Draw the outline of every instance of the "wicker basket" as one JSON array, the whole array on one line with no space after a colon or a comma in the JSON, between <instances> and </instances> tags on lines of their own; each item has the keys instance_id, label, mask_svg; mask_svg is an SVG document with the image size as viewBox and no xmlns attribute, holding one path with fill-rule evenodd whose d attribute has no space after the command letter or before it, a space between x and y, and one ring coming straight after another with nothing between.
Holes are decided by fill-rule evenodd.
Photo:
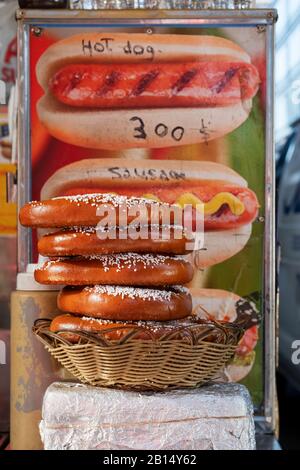
<instances>
[{"instance_id":1,"label":"wicker basket","mask_svg":"<svg viewBox=\"0 0 300 470\"><path fill-rule=\"evenodd\" d=\"M169 332L157 340L149 330L147 340L134 339L141 333L141 327L123 327L127 330L120 341L107 341L107 333L113 331L111 327L100 334L91 334L75 331L80 338L79 344L72 344L58 333L53 333L49 330L50 320L46 319L40 319L35 322L33 331L49 352L72 374L83 383L87 383L94 386L111 387L136 390L164 390L173 388L192 387L199 386L215 378L220 371L235 353L236 347L243 333L243 329L233 324L222 325L212 322L201 322Z\"/></svg>"}]
</instances>

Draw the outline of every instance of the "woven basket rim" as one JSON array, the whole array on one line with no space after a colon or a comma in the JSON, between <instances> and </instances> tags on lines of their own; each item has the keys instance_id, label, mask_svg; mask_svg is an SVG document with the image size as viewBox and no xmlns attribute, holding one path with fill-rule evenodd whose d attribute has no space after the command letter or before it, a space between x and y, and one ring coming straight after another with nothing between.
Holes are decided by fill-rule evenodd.
<instances>
[{"instance_id":1,"label":"woven basket rim","mask_svg":"<svg viewBox=\"0 0 300 470\"><path fill-rule=\"evenodd\" d=\"M134 337L139 333L145 332L145 328L137 325L136 326L128 325L105 328L98 333L89 333L77 330L65 330L55 333L49 330L51 319L45 318L39 318L34 323L32 330L35 335L45 346L52 347L55 342L68 347L81 346L88 344L93 344L102 347L114 347L134 342L136 344L137 342L150 344L175 343L186 345L196 346L199 342L212 344L233 345L237 345L245 330L239 325L232 323L219 323L215 321L196 322L190 326L176 327L170 332L164 335L159 338L155 338L150 329L147 333L149 333L149 338L145 339L138 339ZM108 341L105 337L105 334L117 330L128 330L128 334L126 334L119 340ZM72 343L60 335L60 333L69 333L77 335L81 338L79 343ZM217 334L222 342L205 341L206 338L213 334ZM182 335L182 339L173 339L179 332ZM198 331L203 330L201 334Z\"/></svg>"},{"instance_id":2,"label":"woven basket rim","mask_svg":"<svg viewBox=\"0 0 300 470\"><path fill-rule=\"evenodd\" d=\"M164 391L168 389L197 387L214 379L216 375L233 356L244 330L236 325L229 324L225 326L210 322L204 325L197 324L187 327L181 328L185 334L181 337L173 337L174 333L159 338L135 339L135 334L144 328L127 327L129 333L119 340L108 341L103 334L93 334L70 331L81 336L78 343L71 343L57 333L51 332L49 328L51 319L37 319L33 327L33 332L42 343L47 351L64 367L81 382L94 386L119 388L130 390L141 390ZM214 337L220 342L213 342ZM196 328L196 333L190 331ZM199 329L201 334L196 334Z\"/></svg>"}]
</instances>

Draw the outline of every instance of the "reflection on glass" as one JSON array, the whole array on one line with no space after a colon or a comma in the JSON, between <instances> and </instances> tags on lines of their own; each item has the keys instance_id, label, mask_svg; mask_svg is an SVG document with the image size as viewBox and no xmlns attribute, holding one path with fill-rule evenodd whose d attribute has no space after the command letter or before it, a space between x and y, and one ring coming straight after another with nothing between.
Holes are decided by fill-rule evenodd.
<instances>
[{"instance_id":1,"label":"reflection on glass","mask_svg":"<svg viewBox=\"0 0 300 470\"><path fill-rule=\"evenodd\" d=\"M300 62L300 58L299 47L295 47L295 46L300 44L300 23L298 23L292 33L288 38L286 42L287 47L289 51L289 64L290 72L298 77L299 77Z\"/></svg>"},{"instance_id":2,"label":"reflection on glass","mask_svg":"<svg viewBox=\"0 0 300 470\"><path fill-rule=\"evenodd\" d=\"M255 0L70 0L70 7L73 9L85 9L89 10L96 9L154 9L207 9L211 8L218 9L247 9L255 6Z\"/></svg>"}]
</instances>

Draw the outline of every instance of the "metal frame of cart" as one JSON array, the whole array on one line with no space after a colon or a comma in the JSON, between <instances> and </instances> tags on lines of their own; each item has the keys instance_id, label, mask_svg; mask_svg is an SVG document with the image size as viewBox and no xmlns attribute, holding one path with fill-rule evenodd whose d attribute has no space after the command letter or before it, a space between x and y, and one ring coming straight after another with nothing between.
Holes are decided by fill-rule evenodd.
<instances>
[{"instance_id":1,"label":"metal frame of cart","mask_svg":"<svg viewBox=\"0 0 300 470\"><path fill-rule=\"evenodd\" d=\"M275 377L275 372L277 359L276 340L276 288L275 265L275 177L273 115L274 109L274 25L277 19L277 11L272 9L261 9L259 10L116 10L81 11L77 10L17 10L18 30L18 41L20 49L18 68L19 84L18 140L18 203L20 207L30 199L31 178L30 155L30 130L28 125L30 108L29 73L29 36L31 28L72 25L76 26L132 26L149 28L154 27L172 26L222 27L239 26L258 27L266 33L267 80L265 166L265 198L264 273L264 395L262 410L256 418L258 435L273 434L277 429L277 407ZM19 225L18 234L18 262L19 272L24 272L31 258L31 237L29 231Z\"/></svg>"}]
</instances>

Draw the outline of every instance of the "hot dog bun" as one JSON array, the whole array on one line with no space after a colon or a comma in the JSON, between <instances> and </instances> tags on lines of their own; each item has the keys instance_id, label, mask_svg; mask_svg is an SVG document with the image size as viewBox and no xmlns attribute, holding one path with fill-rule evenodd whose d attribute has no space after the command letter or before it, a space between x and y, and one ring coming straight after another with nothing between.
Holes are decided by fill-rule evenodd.
<instances>
[{"instance_id":1,"label":"hot dog bun","mask_svg":"<svg viewBox=\"0 0 300 470\"><path fill-rule=\"evenodd\" d=\"M198 108L169 108L126 110L75 109L60 103L49 95L44 95L37 104L37 110L41 121L51 135L64 142L86 148L112 149L119 150L130 148L157 148L200 143L219 138L231 132L242 125L247 119L252 107L252 100L248 100L226 107ZM170 130L163 139L156 134L155 129L161 123ZM142 125L148 137L142 138L143 133L136 130ZM184 128L184 134L181 139L181 132L179 128ZM174 133L175 137L172 136L172 131L177 129Z\"/></svg>"},{"instance_id":2,"label":"hot dog bun","mask_svg":"<svg viewBox=\"0 0 300 470\"><path fill-rule=\"evenodd\" d=\"M81 33L62 40L50 46L40 58L36 68L37 78L41 86L46 89L50 78L64 65L78 63L92 63L129 62L140 62L144 60L149 61L149 56L152 62L179 62L183 60L187 62L194 61L226 61L250 63L250 56L240 47L235 43L227 39L208 35L194 36L190 35L180 36L174 34L156 35L119 33L103 34L95 33ZM145 50L144 55L138 54L124 54L124 48L128 44L128 40L132 41L133 45L138 45ZM98 46L99 52L94 49L94 45L101 42L101 38L111 38L109 50L101 52ZM93 49L90 57L90 49L85 48L86 54L83 54L82 41L88 45L90 40ZM154 55L147 53L146 49L150 46L154 48Z\"/></svg>"},{"instance_id":3,"label":"hot dog bun","mask_svg":"<svg viewBox=\"0 0 300 470\"><path fill-rule=\"evenodd\" d=\"M37 104L39 118L51 135L65 142L87 148L115 149L138 148L156 148L192 144L216 139L231 132L238 127L248 118L252 105L252 99L258 90L259 78L257 70L251 65L252 72L239 72L239 67L249 67L251 61L249 55L237 45L227 39L211 36L140 34L112 33L107 36L96 33L87 33L69 37L50 46L38 61L36 69L37 78L46 93ZM96 108L87 87L83 85L79 92L90 97L88 106L83 103L81 108L75 108L67 101L61 100L64 92L61 88L61 69L66 66L78 67L106 63L119 65L134 63L153 65L148 80L141 71L138 89L128 90L128 98L136 94L137 108L129 109L126 101L120 109L109 110L116 107L107 105L107 109ZM199 80L198 89L194 83L195 108L192 100L184 98L185 88L192 78L188 70L179 75L182 84L174 92L174 79L168 84L160 80L155 69L155 63L191 63L190 69L195 72ZM171 88L163 89L168 100L170 95L181 94L183 89L183 99L186 107L181 107L182 101L170 100L169 107L156 108L146 96L146 105L142 107L138 97L147 95L150 81L155 81L159 86ZM196 64L200 62L224 64L228 70L216 74L212 83L208 83L211 74L199 79L199 72ZM111 88L121 86L114 95L118 97L123 90L122 85L118 84L120 73L112 69L113 78L105 78L104 83L104 100L108 89L113 98ZM81 85L77 83L79 74L74 70L74 80L64 77L62 87L66 86L74 98L73 88ZM223 100L221 95L228 86L229 82L236 93L228 93L227 97ZM54 95L50 90L54 82L61 93ZM98 85L95 85L95 97L100 96ZM148 95L160 96L156 88ZM242 92L249 81L249 93ZM214 105L214 98L218 99L218 105ZM103 76L99 75L101 84ZM128 84L128 79L122 82Z\"/></svg>"},{"instance_id":4,"label":"hot dog bun","mask_svg":"<svg viewBox=\"0 0 300 470\"><path fill-rule=\"evenodd\" d=\"M149 193L153 185L158 185L169 186L177 184L189 187L190 182L199 182L203 181L220 182L224 182L242 187L248 187L247 181L235 171L229 167L218 163L206 161L176 161L169 160L165 161L147 160L126 161L117 158L101 159L93 158L91 159L85 159L66 165L59 169L46 181L41 190L41 200L51 199L51 198L65 195L69 189L80 188L88 188L92 192L98 192L98 188L104 186L113 192L117 190L118 185L121 183L129 188L139 185L143 185L145 189L145 193Z\"/></svg>"},{"instance_id":5,"label":"hot dog bun","mask_svg":"<svg viewBox=\"0 0 300 470\"><path fill-rule=\"evenodd\" d=\"M192 288L190 290L193 301L193 314L202 319L213 319L218 322L225 322L234 323L237 319L237 302L242 298L235 293L217 289L212 289Z\"/></svg>"},{"instance_id":6,"label":"hot dog bun","mask_svg":"<svg viewBox=\"0 0 300 470\"><path fill-rule=\"evenodd\" d=\"M41 190L41 199L47 199L65 194L73 190L78 191L82 188L86 191L96 191L100 188L114 193L121 185L130 192L134 188L142 187L145 194L150 193L155 193L154 186L169 187L178 186L182 187L182 194L190 191L191 184L200 182L217 183L226 183L247 189L247 183L245 179L229 167L213 162L159 161L140 161L128 162L121 159L86 159L68 165L60 169L51 176ZM203 250L197 253L197 267L205 268L222 262L232 257L243 249L251 236L252 224L248 223L239 227L225 230L205 231L204 244Z\"/></svg>"},{"instance_id":7,"label":"hot dog bun","mask_svg":"<svg viewBox=\"0 0 300 470\"><path fill-rule=\"evenodd\" d=\"M252 229L252 225L248 223L248 225L234 229L221 231L207 231L204 235L204 244L203 249L197 251L194 261L196 266L201 269L204 269L221 263L231 258L243 250L251 237Z\"/></svg>"},{"instance_id":8,"label":"hot dog bun","mask_svg":"<svg viewBox=\"0 0 300 470\"><path fill-rule=\"evenodd\" d=\"M228 363L224 370L224 379L229 382L240 382L249 375L254 365L256 357L256 353L257 352L253 351L243 358L240 358L236 355L233 360ZM222 379L224 382L223 378Z\"/></svg>"}]
</instances>

